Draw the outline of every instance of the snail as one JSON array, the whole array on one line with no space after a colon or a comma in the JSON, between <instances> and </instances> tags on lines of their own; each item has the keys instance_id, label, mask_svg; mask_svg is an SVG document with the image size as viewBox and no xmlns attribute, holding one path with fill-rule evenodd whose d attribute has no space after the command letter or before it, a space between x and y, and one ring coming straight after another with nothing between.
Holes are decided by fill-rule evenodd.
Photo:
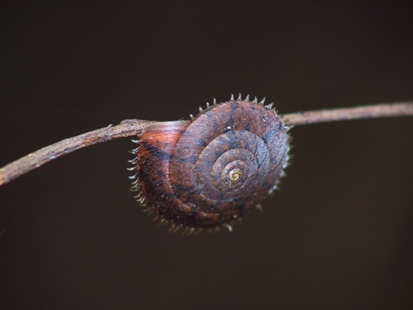
<instances>
[{"instance_id":1,"label":"snail","mask_svg":"<svg viewBox=\"0 0 413 310\"><path fill-rule=\"evenodd\" d=\"M131 152L137 156L128 162L134 165L129 170L135 170L131 190L137 191L136 200L150 212L156 212L156 218L171 223L171 232L183 227L188 234L202 228L212 229L224 226L232 230L231 224L253 209L258 208L261 200L277 188L277 183L284 173L289 157L289 128L272 107L272 104L264 105L265 97L260 103L256 98L250 102L248 95L243 101L240 95L236 101L232 95L229 101L209 106L205 109L199 108L199 114L191 117L191 121L177 121L163 122L148 126L138 135L138 139L133 141L138 146Z\"/></svg>"},{"instance_id":2,"label":"snail","mask_svg":"<svg viewBox=\"0 0 413 310\"><path fill-rule=\"evenodd\" d=\"M135 171L131 189L139 193L134 197L145 207L145 211L156 213L161 222L170 222L172 231L185 227L184 233L198 232L204 228L212 229L224 226L231 230L233 222L238 221L249 211L260 206L258 202L277 188L277 183L283 175L288 162L289 140L288 130L293 126L335 121L388 117L413 116L413 101L299 112L286 114L281 118L272 107L272 104L264 106L264 99L259 104L256 98L251 102L248 95L243 101L240 95L236 101L232 95L230 101L209 106L204 110L200 107L200 113L189 121L160 122L137 119L128 119L115 126L111 125L59 141L29 154L0 168L0 186L5 184L59 157L85 147L123 137L138 136L138 140L132 140L139 145L132 152L136 157L128 162L134 165L127 170Z\"/></svg>"}]
</instances>

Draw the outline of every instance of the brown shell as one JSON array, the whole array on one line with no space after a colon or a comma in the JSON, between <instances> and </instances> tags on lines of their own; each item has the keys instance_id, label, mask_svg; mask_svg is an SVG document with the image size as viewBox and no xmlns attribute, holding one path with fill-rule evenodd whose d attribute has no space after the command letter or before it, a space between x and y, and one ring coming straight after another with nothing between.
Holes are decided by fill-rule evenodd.
<instances>
[{"instance_id":1,"label":"brown shell","mask_svg":"<svg viewBox=\"0 0 413 310\"><path fill-rule=\"evenodd\" d=\"M140 202L152 208L162 218L180 227L214 227L230 223L256 207L263 198L276 188L277 181L284 175L283 171L288 161L289 144L288 127L284 125L280 118L271 107L254 102L238 100L232 100L224 103L217 104L203 111L190 121L180 121L160 123L150 126L138 137L136 155L137 178L134 183L139 193L137 197Z\"/></svg>"}]
</instances>

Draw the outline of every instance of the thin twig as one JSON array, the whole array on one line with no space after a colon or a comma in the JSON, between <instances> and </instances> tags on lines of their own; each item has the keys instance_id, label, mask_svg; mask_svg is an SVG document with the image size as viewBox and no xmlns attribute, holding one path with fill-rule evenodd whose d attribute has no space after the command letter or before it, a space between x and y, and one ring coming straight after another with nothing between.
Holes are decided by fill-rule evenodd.
<instances>
[{"instance_id":1,"label":"thin twig","mask_svg":"<svg viewBox=\"0 0 413 310\"><path fill-rule=\"evenodd\" d=\"M0 186L7 183L20 176L35 169L48 162L61 156L72 152L79 149L99 143L109 141L114 139L136 135L141 130L150 124L156 123L152 121L140 120L126 120L115 126L110 126L85 133L74 137L68 138L38 150L23 157L7 165L0 169Z\"/></svg>"},{"instance_id":2,"label":"thin twig","mask_svg":"<svg viewBox=\"0 0 413 310\"><path fill-rule=\"evenodd\" d=\"M380 104L347 108L343 108L323 110L309 111L287 114L282 117L289 125L302 125L325 122L370 118L389 117L413 115L413 102L402 102L404 103Z\"/></svg>"},{"instance_id":3,"label":"thin twig","mask_svg":"<svg viewBox=\"0 0 413 310\"><path fill-rule=\"evenodd\" d=\"M81 148L108 141L119 138L137 135L140 131L149 125L158 122L142 120L126 120L115 126L110 126L96 130L63 140L27 155L11 163L0 169L0 186L5 184L22 175L31 171L52 160ZM353 120L355 119L413 115L413 102L403 102L405 103L384 104L347 108L303 112L287 114L283 116L284 121L289 125L300 125L343 120Z\"/></svg>"}]
</instances>

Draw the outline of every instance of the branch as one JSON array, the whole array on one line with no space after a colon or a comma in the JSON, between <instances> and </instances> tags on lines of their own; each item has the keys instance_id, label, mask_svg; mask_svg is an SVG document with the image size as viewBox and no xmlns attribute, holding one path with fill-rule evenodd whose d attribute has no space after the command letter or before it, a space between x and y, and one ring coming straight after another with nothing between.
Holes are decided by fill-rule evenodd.
<instances>
[{"instance_id":1,"label":"branch","mask_svg":"<svg viewBox=\"0 0 413 310\"><path fill-rule=\"evenodd\" d=\"M402 102L404 103L380 104L372 105L348 108L342 108L325 110L309 111L287 114L283 116L284 121L289 125L304 125L325 122L371 118L405 116L413 115L413 102Z\"/></svg>"},{"instance_id":2,"label":"branch","mask_svg":"<svg viewBox=\"0 0 413 310\"><path fill-rule=\"evenodd\" d=\"M27 155L7 165L0 169L0 186L5 184L20 176L33 170L48 162L61 156L85 147L119 138L137 135L142 129L151 124L157 122L142 120L124 120L118 125L114 126L110 125L107 127L88 132L74 137L68 138L56 143L43 148Z\"/></svg>"},{"instance_id":3,"label":"branch","mask_svg":"<svg viewBox=\"0 0 413 310\"><path fill-rule=\"evenodd\" d=\"M156 123L155 121L137 120L124 120L119 125L102 128L63 140L27 155L7 165L0 169L0 186L5 184L22 175L31 171L52 160L81 148L123 137L135 136L147 126ZM350 120L366 118L374 118L396 116L413 116L413 102L403 102L405 103L381 104L349 108L344 108L293 113L284 115L283 118L288 125L300 125L343 120Z\"/></svg>"}]
</instances>

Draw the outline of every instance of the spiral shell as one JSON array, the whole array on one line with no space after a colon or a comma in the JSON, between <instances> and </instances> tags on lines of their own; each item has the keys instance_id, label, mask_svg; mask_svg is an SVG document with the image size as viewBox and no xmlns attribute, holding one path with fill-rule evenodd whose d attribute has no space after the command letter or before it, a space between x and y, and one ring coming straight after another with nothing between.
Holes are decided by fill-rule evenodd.
<instances>
[{"instance_id":1,"label":"spiral shell","mask_svg":"<svg viewBox=\"0 0 413 310\"><path fill-rule=\"evenodd\" d=\"M156 212L161 219L173 223L173 228L188 227L192 230L199 227L211 228L224 225L230 228L231 223L256 207L261 200L275 189L277 181L282 177L288 160L289 142L288 128L270 105L264 106L263 102L236 99L232 97L230 101L214 105L202 111L190 121L180 121L157 123L146 128L137 138L138 147L133 151L138 156L132 161L137 171L136 178L131 189L138 191L137 200Z\"/></svg>"}]
</instances>

